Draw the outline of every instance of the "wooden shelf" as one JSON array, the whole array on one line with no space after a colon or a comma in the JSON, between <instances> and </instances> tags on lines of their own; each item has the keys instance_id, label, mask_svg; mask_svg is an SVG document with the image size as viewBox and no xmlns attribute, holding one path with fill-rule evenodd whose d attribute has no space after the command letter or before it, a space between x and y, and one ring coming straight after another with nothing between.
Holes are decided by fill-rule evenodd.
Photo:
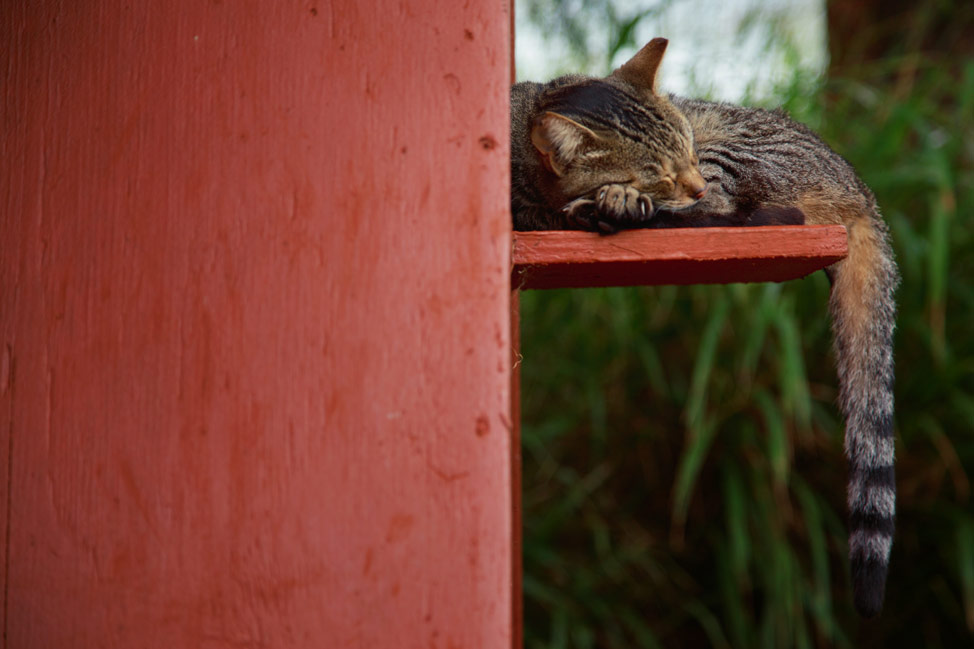
<instances>
[{"instance_id":1,"label":"wooden shelf","mask_svg":"<svg viewBox=\"0 0 974 649\"><path fill-rule=\"evenodd\" d=\"M631 230L609 235L577 231L514 232L512 287L525 289L574 288L616 286L784 281L803 277L844 258L847 253L847 237L844 225L783 226Z\"/></svg>"}]
</instances>

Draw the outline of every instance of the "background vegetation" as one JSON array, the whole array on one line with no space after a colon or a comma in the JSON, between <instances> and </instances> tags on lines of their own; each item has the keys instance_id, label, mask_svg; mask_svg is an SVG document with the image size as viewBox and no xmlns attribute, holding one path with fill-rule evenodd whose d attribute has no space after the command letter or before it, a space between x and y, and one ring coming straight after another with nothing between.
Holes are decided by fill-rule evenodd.
<instances>
[{"instance_id":1,"label":"background vegetation","mask_svg":"<svg viewBox=\"0 0 974 649\"><path fill-rule=\"evenodd\" d=\"M974 55L933 43L927 31L945 23L974 42L974 20L957 30L958 14L945 15L941 1L902 17L913 38L885 41L854 56L834 41L828 75L812 76L797 69L764 103L780 105L813 127L853 163L877 195L888 222L903 278L897 336L897 433L899 516L885 610L878 620L863 622L852 609L847 571L844 490L846 472L826 309L828 283L823 274L784 284L525 292L521 299L526 647L974 647L974 509L970 486L974 465ZM830 27L838 34L842 26L830 13ZM620 26L612 43L627 42Z\"/></svg>"}]
</instances>

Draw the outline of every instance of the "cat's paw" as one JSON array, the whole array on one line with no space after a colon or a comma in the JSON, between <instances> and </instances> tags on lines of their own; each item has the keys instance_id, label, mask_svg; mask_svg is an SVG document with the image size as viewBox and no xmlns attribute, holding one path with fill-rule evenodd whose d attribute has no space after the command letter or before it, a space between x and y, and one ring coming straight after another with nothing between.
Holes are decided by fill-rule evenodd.
<instances>
[{"instance_id":1,"label":"cat's paw","mask_svg":"<svg viewBox=\"0 0 974 649\"><path fill-rule=\"evenodd\" d=\"M596 208L596 201L590 198L583 197L574 200L565 205L561 210L564 215L568 226L584 230L610 234L616 232L618 228L613 224L602 219Z\"/></svg>"},{"instance_id":2,"label":"cat's paw","mask_svg":"<svg viewBox=\"0 0 974 649\"><path fill-rule=\"evenodd\" d=\"M610 184L597 189L595 196L596 209L601 218L622 227L643 224L651 219L653 215L653 204L651 198L646 194L641 193L631 186L619 184Z\"/></svg>"}]
</instances>

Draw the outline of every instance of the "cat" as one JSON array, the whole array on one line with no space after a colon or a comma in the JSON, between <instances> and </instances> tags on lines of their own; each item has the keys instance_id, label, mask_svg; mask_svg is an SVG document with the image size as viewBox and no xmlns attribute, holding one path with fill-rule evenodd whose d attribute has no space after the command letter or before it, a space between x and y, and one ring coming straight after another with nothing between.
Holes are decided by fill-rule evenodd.
<instances>
[{"instance_id":1,"label":"cat","mask_svg":"<svg viewBox=\"0 0 974 649\"><path fill-rule=\"evenodd\" d=\"M848 462L849 549L855 607L865 618L877 615L882 607L895 522L895 492L893 414L895 292L900 280L887 233L874 196L847 162L807 128L780 112L664 95L657 91L656 78L668 41L655 38L606 79L569 75L544 84L521 82L511 88L512 217L516 230L585 229L607 233L626 228L745 226L779 224L843 224L848 232L848 256L825 270L832 284L829 302L839 385L839 405L845 417L845 450Z\"/></svg>"}]
</instances>

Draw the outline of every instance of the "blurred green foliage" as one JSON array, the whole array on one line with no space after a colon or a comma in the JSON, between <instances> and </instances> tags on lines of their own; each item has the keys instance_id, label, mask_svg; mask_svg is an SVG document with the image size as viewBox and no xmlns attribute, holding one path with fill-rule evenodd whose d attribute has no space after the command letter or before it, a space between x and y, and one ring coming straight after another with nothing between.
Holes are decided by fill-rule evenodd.
<instances>
[{"instance_id":1,"label":"blurred green foliage","mask_svg":"<svg viewBox=\"0 0 974 649\"><path fill-rule=\"evenodd\" d=\"M520 5L532 23L544 26L549 38L555 35L567 45L569 60L557 62L554 67L562 74L601 67L610 68L614 57L624 48L636 48L635 29L646 18L659 16L674 0L661 0L650 3L634 3L621 3L616 0L526 0Z\"/></svg>"},{"instance_id":2,"label":"blurred green foliage","mask_svg":"<svg viewBox=\"0 0 974 649\"><path fill-rule=\"evenodd\" d=\"M829 287L824 274L780 284L524 292L521 297L525 639L526 648L651 647L974 647L974 510L970 485L974 461L974 60L938 62L913 59L909 83L828 80L798 74L769 101L814 127L853 164L876 194L890 227L902 275L897 336L898 527L884 613L875 621L862 621L853 613L846 557L845 466L826 304ZM885 80L901 70L902 61L884 61L872 77Z\"/></svg>"}]
</instances>

